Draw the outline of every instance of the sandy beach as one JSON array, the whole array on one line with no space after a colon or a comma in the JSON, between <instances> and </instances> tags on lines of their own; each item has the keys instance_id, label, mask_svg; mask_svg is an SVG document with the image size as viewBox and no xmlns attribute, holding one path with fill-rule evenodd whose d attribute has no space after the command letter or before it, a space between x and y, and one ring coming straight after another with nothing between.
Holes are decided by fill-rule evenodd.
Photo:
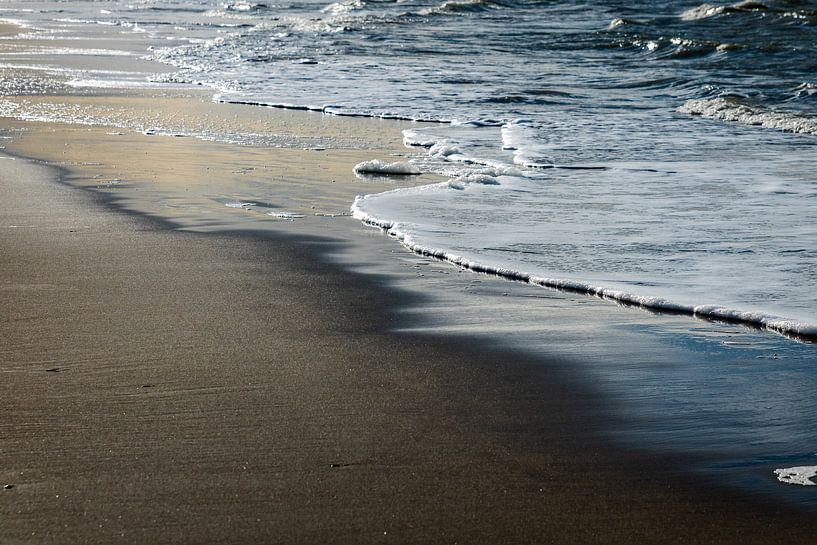
<instances>
[{"instance_id":1,"label":"sandy beach","mask_svg":"<svg viewBox=\"0 0 817 545\"><path fill-rule=\"evenodd\" d=\"M351 271L332 258L351 243L343 234L356 222L347 216L350 200L359 192L430 182L431 177L384 181L357 179L350 172L357 161L404 156L400 132L408 123L216 104L195 92L141 93L106 90L82 96L12 97L32 103L81 105L90 116L115 118L118 124L86 125L1 118L0 193L0 408L0 542L12 544L209 543L702 543L813 543L813 513L722 487L684 472L673 457L620 448L606 438L610 401L570 377L575 363L562 355L502 349L488 337L410 333L420 319L405 310L426 302L384 275ZM188 128L202 117L229 133L231 124L275 133L288 147L251 147L172 135L174 123ZM151 114L167 134L135 126ZM574 336L575 358L583 357L580 335ZM263 202L263 191L274 191L276 203ZM304 216L289 222L282 213ZM274 187L262 191L261 177Z\"/></svg>"},{"instance_id":2,"label":"sandy beach","mask_svg":"<svg viewBox=\"0 0 817 545\"><path fill-rule=\"evenodd\" d=\"M4 157L2 173L3 420L2 481L3 533L9 543L267 543L384 542L407 543L588 543L635 542L804 543L812 540L811 515L781 512L745 498L698 489L658 459L642 459L609 449L593 437L601 407L590 397L566 389L543 370L560 364L495 351L478 343L390 334L402 298L373 279L340 271L320 257L337 242L328 239L183 233L156 221L112 210L104 201L59 183L55 171ZM32 209L31 201L52 203L48 208Z\"/></svg>"}]
</instances>

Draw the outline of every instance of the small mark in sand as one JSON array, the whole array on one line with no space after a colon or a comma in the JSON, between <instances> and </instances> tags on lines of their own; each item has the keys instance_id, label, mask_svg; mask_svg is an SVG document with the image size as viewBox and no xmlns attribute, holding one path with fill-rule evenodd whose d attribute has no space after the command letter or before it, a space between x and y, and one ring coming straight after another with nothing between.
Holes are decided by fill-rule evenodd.
<instances>
[{"instance_id":1,"label":"small mark in sand","mask_svg":"<svg viewBox=\"0 0 817 545\"><path fill-rule=\"evenodd\" d=\"M329 466L331 468L338 468L349 467L353 466L360 465L360 463L352 462L350 463L330 463Z\"/></svg>"},{"instance_id":2,"label":"small mark in sand","mask_svg":"<svg viewBox=\"0 0 817 545\"><path fill-rule=\"evenodd\" d=\"M49 372L53 373L62 372L68 369L60 367L52 367L54 368L45 369L45 372Z\"/></svg>"},{"instance_id":3,"label":"small mark in sand","mask_svg":"<svg viewBox=\"0 0 817 545\"><path fill-rule=\"evenodd\" d=\"M150 388L154 387L154 384L144 384L140 387L143 388Z\"/></svg>"},{"instance_id":4,"label":"small mark in sand","mask_svg":"<svg viewBox=\"0 0 817 545\"><path fill-rule=\"evenodd\" d=\"M12 484L7 484L2 487L6 490L9 490L14 488L16 486Z\"/></svg>"}]
</instances>

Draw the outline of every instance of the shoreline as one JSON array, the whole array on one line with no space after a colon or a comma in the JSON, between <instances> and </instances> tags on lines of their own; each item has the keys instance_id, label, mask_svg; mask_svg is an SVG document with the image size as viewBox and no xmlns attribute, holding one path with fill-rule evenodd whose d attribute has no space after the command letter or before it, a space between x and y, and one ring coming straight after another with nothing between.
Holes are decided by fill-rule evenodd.
<instances>
[{"instance_id":1,"label":"shoreline","mask_svg":"<svg viewBox=\"0 0 817 545\"><path fill-rule=\"evenodd\" d=\"M319 256L338 243L309 237L179 232L153 220L103 209L98 200L48 180L40 166L34 178L20 159L18 172L4 170L4 217L26 218L31 226L4 230L4 308L19 309L4 327L4 351L15 365L5 368L3 479L16 485L1 496L7 537L39 532L31 542L107 542L118 537L168 542L265 542L271 538L304 542L427 542L479 541L583 543L621 541L670 542L684 535L687 542L793 543L812 539L810 514L782 513L740 495L698 489L681 473L663 471L661 461L616 451L594 437L603 403L592 393L563 389L558 376L570 363L493 350L484 339L449 339L390 333L404 299L380 279L344 272ZM21 206L34 195L51 200L54 210L36 215ZM80 216L98 232L84 234L71 228ZM591 468L593 478L576 479L576 468Z\"/></svg>"},{"instance_id":2,"label":"shoreline","mask_svg":"<svg viewBox=\"0 0 817 545\"><path fill-rule=\"evenodd\" d=\"M4 423L0 483L14 485L0 494L2 519L13 521L8 534L24 542L270 542L626 542L811 542L810 510L731 488L689 470L690 453L671 454L613 440L627 414L593 381L592 366L656 357L689 364L686 352L651 351L653 344L593 338L601 331L644 327L640 321L607 304L555 295L536 311L538 344L521 344L497 331L509 296L517 303L530 296L522 287L475 279L459 290L479 291L472 322L451 320L462 302L445 277L456 270L403 252L394 242L348 218L349 195L396 182L353 178L350 167L358 160L404 156L398 122L323 116L317 113L251 110L251 106L213 104L186 90L165 93L96 91L84 96L29 97L25 100L83 105L99 118L114 112L140 121L148 110L183 127L201 115L229 133L233 125L274 132L284 147L246 146L167 136L131 125L121 134L106 127L2 120L2 130L16 129L8 151L38 159L39 164L0 157L2 188L2 306L8 314L2 329ZM395 263L377 263L384 252L398 253ZM413 177L402 184L429 183Z\"/></svg>"},{"instance_id":3,"label":"shoreline","mask_svg":"<svg viewBox=\"0 0 817 545\"><path fill-rule=\"evenodd\" d=\"M474 261L460 255L414 243L409 235L400 231L399 227L395 222L370 215L357 205L368 196L357 197L352 209L352 216L370 226L379 228L395 239L410 252L422 256L433 258L460 268L522 284L568 293L583 295L609 301L624 307L632 307L657 314L678 315L715 324L719 323L739 325L759 331L780 335L793 341L811 344L817 342L817 326L799 322L793 319L750 311L742 311L716 304L694 305L677 303L660 297L644 296L626 292L618 289L595 285L579 280L543 277L521 271Z\"/></svg>"}]
</instances>

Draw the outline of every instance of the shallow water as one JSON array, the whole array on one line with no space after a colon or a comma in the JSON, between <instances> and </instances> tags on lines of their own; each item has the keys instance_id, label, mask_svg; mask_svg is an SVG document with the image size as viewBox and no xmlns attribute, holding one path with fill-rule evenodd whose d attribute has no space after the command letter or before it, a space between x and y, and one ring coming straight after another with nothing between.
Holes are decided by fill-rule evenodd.
<instances>
[{"instance_id":1,"label":"shallow water","mask_svg":"<svg viewBox=\"0 0 817 545\"><path fill-rule=\"evenodd\" d=\"M26 13L15 12L10 4L0 16L29 18L59 38L86 31L89 22L106 31L148 35L153 39L149 58L173 65L177 70L150 77L154 82L200 84L215 88L219 100L313 108L328 112L449 121L453 124L405 135L407 144L417 146L416 168L462 178L451 186L394 193L360 202L360 215L393 225L420 247L464 258L477 264L622 295L626 299L664 308L682 307L696 314L715 307L718 317L738 319L795 334L817 335L817 179L814 175L817 111L812 44L817 42L817 12L806 2L735 3L649 2L423 1L353 1L339 3L170 1L110 2L102 9L94 2L25 3ZM79 89L134 83L139 78L113 72L93 75L69 74L65 83Z\"/></svg>"}]
</instances>

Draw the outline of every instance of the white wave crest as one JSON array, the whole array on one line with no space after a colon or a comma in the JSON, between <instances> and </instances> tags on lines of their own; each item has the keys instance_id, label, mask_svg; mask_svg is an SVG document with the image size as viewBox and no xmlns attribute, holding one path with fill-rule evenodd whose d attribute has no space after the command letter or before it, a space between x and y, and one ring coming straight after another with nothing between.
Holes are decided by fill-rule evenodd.
<instances>
[{"instance_id":1,"label":"white wave crest","mask_svg":"<svg viewBox=\"0 0 817 545\"><path fill-rule=\"evenodd\" d=\"M333 3L321 9L321 12L335 15L338 14L342 14L362 8L366 5L362 0L345 0L347 1Z\"/></svg>"},{"instance_id":2,"label":"white wave crest","mask_svg":"<svg viewBox=\"0 0 817 545\"><path fill-rule=\"evenodd\" d=\"M255 11L269 7L264 3L259 3L247 2L241 1L243 2L227 3L222 5L223 8L228 11L245 12Z\"/></svg>"},{"instance_id":3,"label":"white wave crest","mask_svg":"<svg viewBox=\"0 0 817 545\"><path fill-rule=\"evenodd\" d=\"M696 7L684 11L680 16L682 20L689 21L704 19L726 13L731 13L755 11L766 11L770 9L767 6L759 2L751 0L745 0L731 5L723 6L717 6L707 3L702 4Z\"/></svg>"},{"instance_id":4,"label":"white wave crest","mask_svg":"<svg viewBox=\"0 0 817 545\"><path fill-rule=\"evenodd\" d=\"M439 143L435 144L429 149L429 155L436 157L448 157L454 155L460 155L462 154L461 150L457 147L453 145L448 144L444 142Z\"/></svg>"},{"instance_id":5,"label":"white wave crest","mask_svg":"<svg viewBox=\"0 0 817 545\"><path fill-rule=\"evenodd\" d=\"M439 15L470 11L491 6L490 3L483 0L447 0L438 6L422 9L418 12L422 15Z\"/></svg>"},{"instance_id":6,"label":"white wave crest","mask_svg":"<svg viewBox=\"0 0 817 545\"><path fill-rule=\"evenodd\" d=\"M365 224L381 228L412 252L442 260L472 271L498 276L506 279L548 288L595 296L625 305L636 306L650 311L676 313L709 320L742 324L778 333L796 339L817 339L817 324L804 323L758 312L736 310L717 305L692 305L679 303L659 297L641 295L596 285L579 280L542 277L523 271L482 263L441 248L435 248L418 243L410 234L412 226L377 217L367 211L367 202L382 196L408 191L430 191L442 188L465 189L464 185L456 186L456 180L447 183L435 184L408 189L398 189L378 194L357 197L351 207L352 216ZM490 183L490 177L479 180L472 177L472 183Z\"/></svg>"},{"instance_id":7,"label":"white wave crest","mask_svg":"<svg viewBox=\"0 0 817 545\"><path fill-rule=\"evenodd\" d=\"M453 189L463 190L468 185L474 184L487 185L500 185L500 183L495 176L484 174L466 174L449 180L448 185Z\"/></svg>"},{"instance_id":8,"label":"white wave crest","mask_svg":"<svg viewBox=\"0 0 817 545\"><path fill-rule=\"evenodd\" d=\"M687 21L697 20L711 17L724 12L724 6L715 6L711 4L705 3L696 7L688 9L681 14L681 19Z\"/></svg>"},{"instance_id":9,"label":"white wave crest","mask_svg":"<svg viewBox=\"0 0 817 545\"><path fill-rule=\"evenodd\" d=\"M747 105L731 98L720 97L712 99L692 99L685 102L677 111L716 120L741 123L747 125L779 130L785 132L817 135L817 119L791 113L772 111L757 107Z\"/></svg>"}]
</instances>

